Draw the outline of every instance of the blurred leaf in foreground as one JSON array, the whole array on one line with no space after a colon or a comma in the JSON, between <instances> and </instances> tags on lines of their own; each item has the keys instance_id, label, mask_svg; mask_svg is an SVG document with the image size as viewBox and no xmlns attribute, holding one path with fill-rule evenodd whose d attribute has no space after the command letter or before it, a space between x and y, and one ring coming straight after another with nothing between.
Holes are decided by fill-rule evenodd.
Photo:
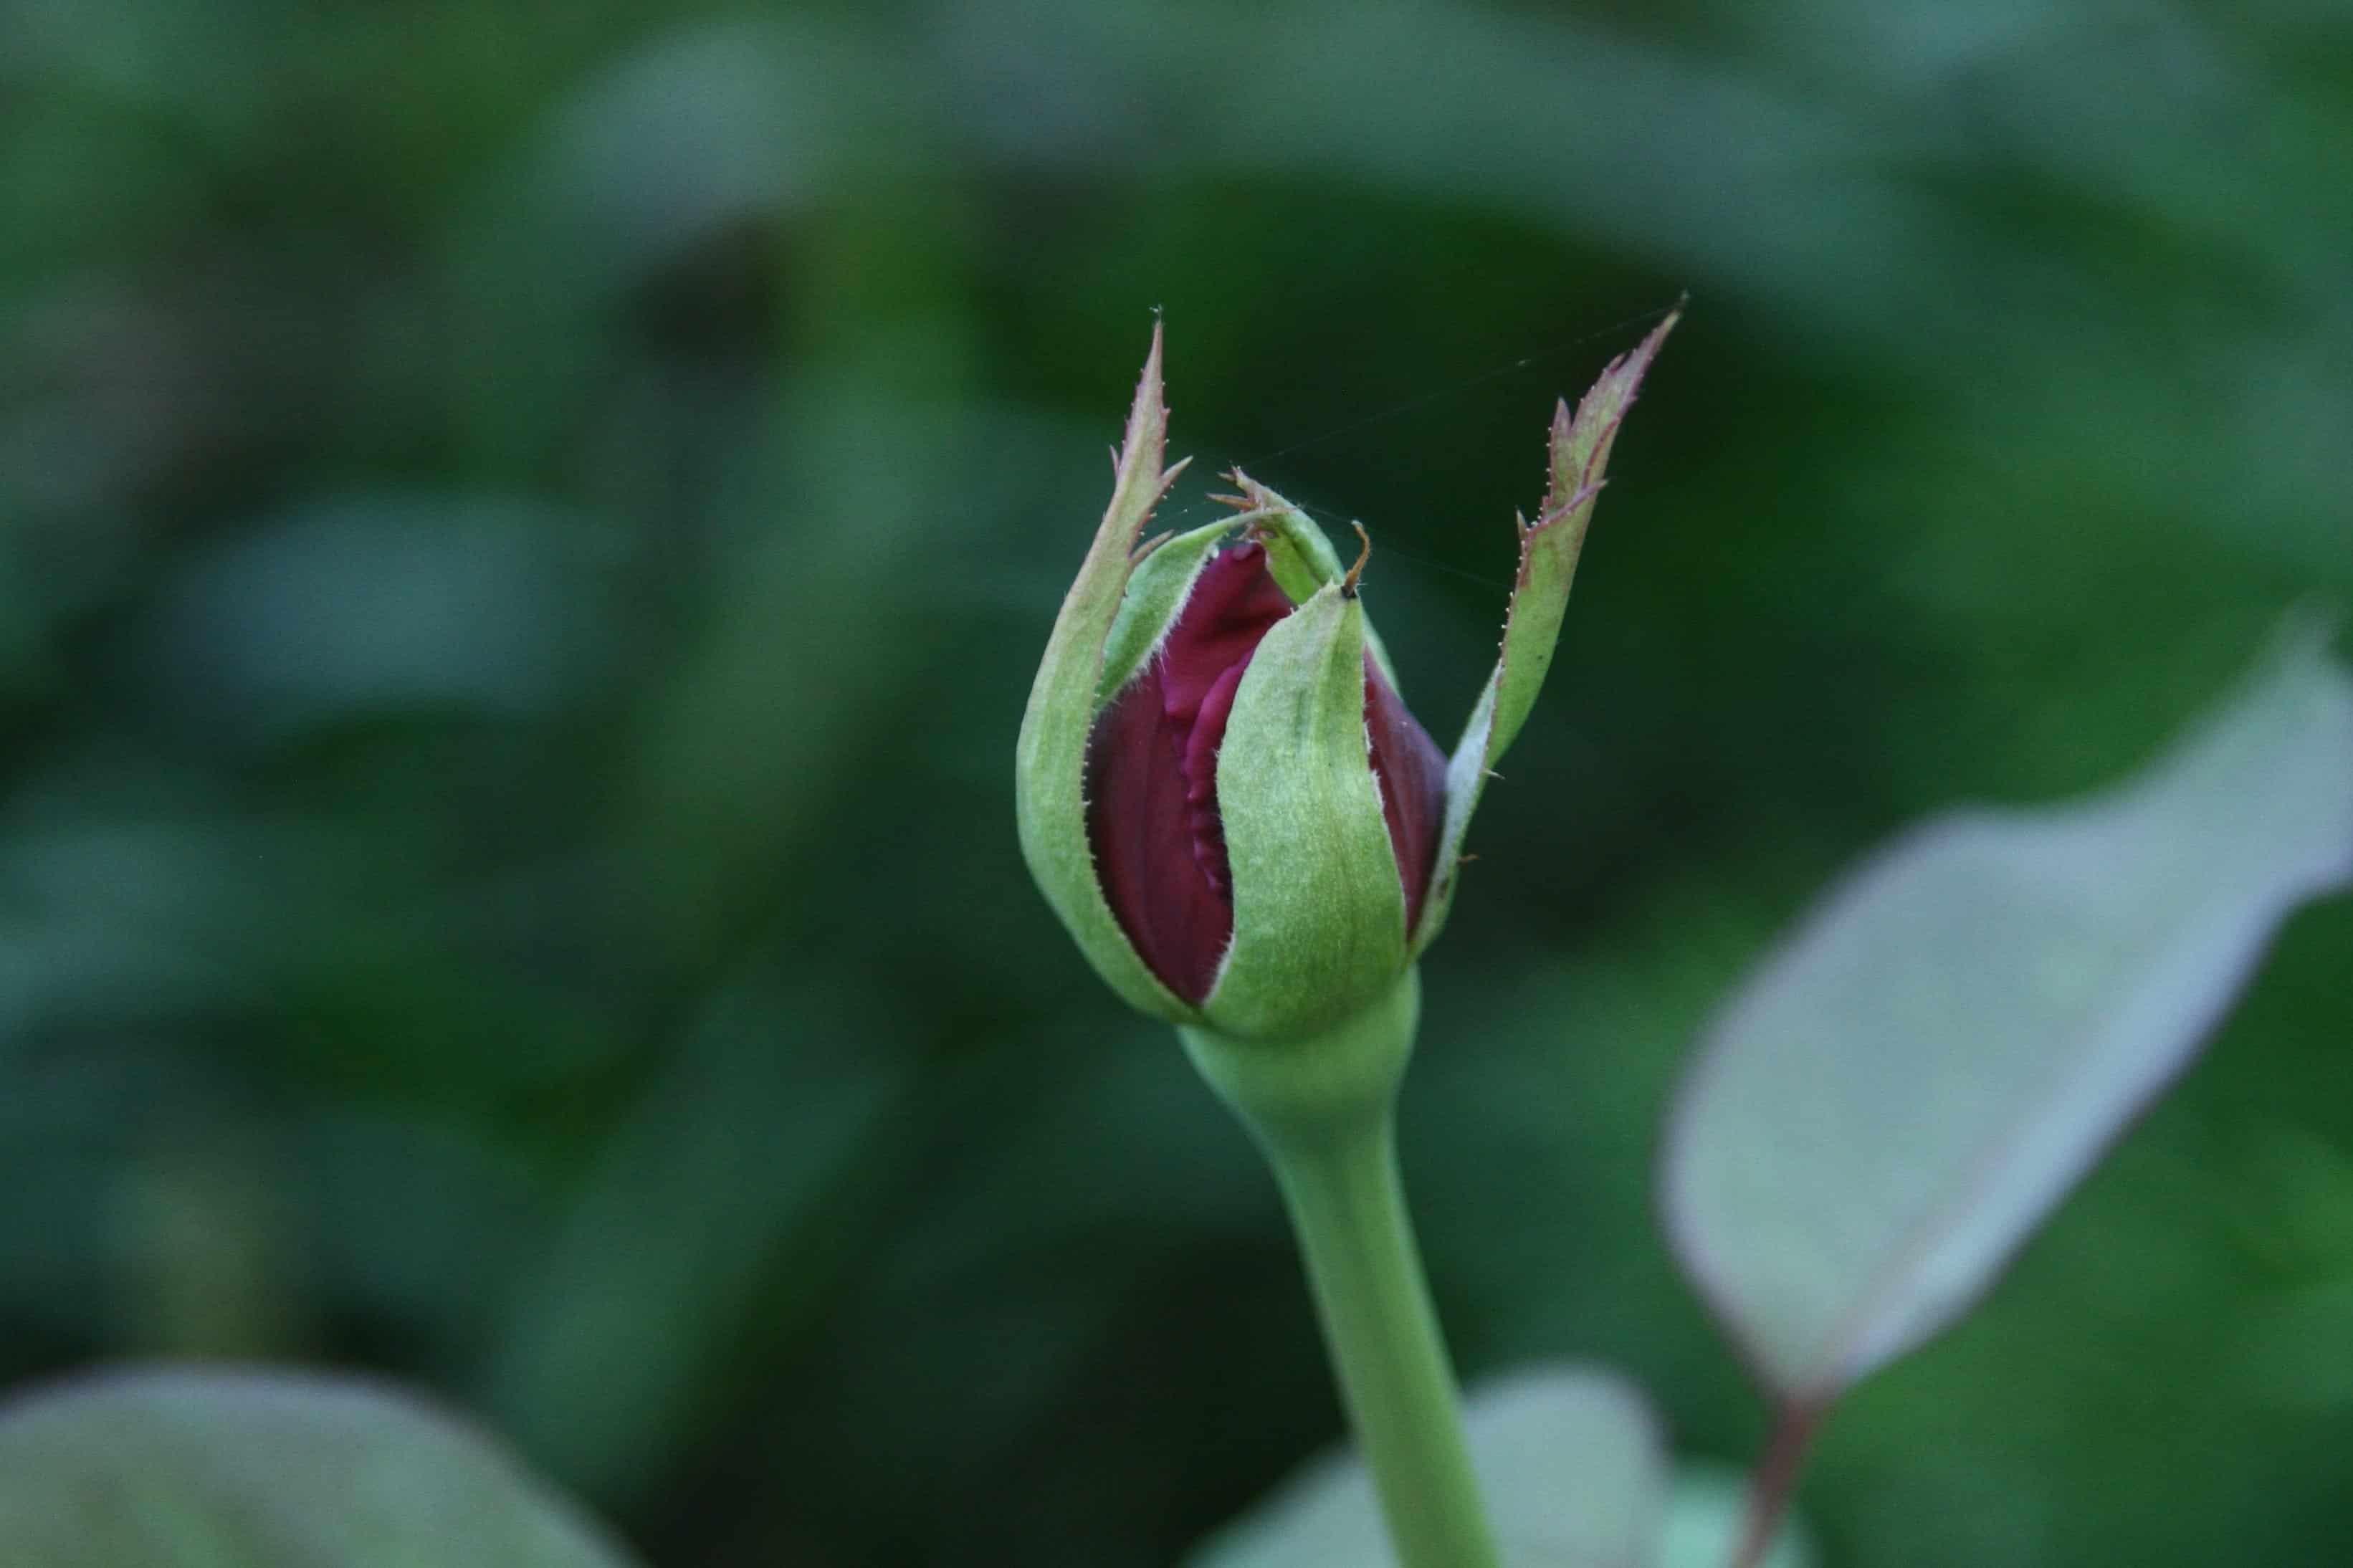
<instances>
[{"instance_id":1,"label":"blurred leaf in foreground","mask_svg":"<svg viewBox=\"0 0 2353 1568\"><path fill-rule=\"evenodd\" d=\"M1661 1523L1662 1463L1653 1421L1642 1398L1615 1375L1584 1367L1546 1367L1519 1373L1471 1395L1464 1415L1472 1460L1507 1563L1514 1568L1643 1568L1651 1562ZM1375 1568L1393 1562L1368 1475L1351 1455L1323 1458L1195 1556L1191 1568Z\"/></svg>"},{"instance_id":2,"label":"blurred leaf in foreground","mask_svg":"<svg viewBox=\"0 0 2353 1568\"><path fill-rule=\"evenodd\" d=\"M1703 1463L1679 1466L1667 1497L1665 1523L1656 1558L1657 1568L1722 1568L1730 1561L1743 1524L1746 1485L1739 1473L1728 1468ZM1784 1523L1768 1551L1757 1561L1758 1568L1812 1568L1818 1558L1808 1541L1795 1525Z\"/></svg>"},{"instance_id":3,"label":"blurred leaf in foreground","mask_svg":"<svg viewBox=\"0 0 2353 1568\"><path fill-rule=\"evenodd\" d=\"M2131 1119L2182 1068L2248 976L2277 926L2301 902L2353 879L2353 685L2312 627L2300 627L2236 695L2141 773L2108 792L2056 808L1959 811L1905 833L1834 889L1724 1006L1683 1088L1669 1136L1663 1198L1676 1251L1757 1371L1793 1412L1819 1411L1858 1378L1931 1337L1972 1305L2008 1258Z\"/></svg>"},{"instance_id":4,"label":"blurred leaf in foreground","mask_svg":"<svg viewBox=\"0 0 2353 1568\"><path fill-rule=\"evenodd\" d=\"M405 1396L350 1382L276 1373L151 1370L111 1374L16 1400L0 1416L0 1562L58 1568L148 1568L162 1563L271 1568L625 1568L629 1561L572 1506L537 1482L482 1435Z\"/></svg>"}]
</instances>

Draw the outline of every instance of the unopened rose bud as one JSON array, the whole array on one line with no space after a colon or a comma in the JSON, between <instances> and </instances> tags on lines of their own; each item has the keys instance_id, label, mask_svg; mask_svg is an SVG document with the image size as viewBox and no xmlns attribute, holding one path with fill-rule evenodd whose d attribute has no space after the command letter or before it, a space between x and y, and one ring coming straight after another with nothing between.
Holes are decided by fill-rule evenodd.
<instances>
[{"instance_id":1,"label":"unopened rose bud","mask_svg":"<svg viewBox=\"0 0 2353 1568\"><path fill-rule=\"evenodd\" d=\"M1344 574L1326 539L1298 509L1237 473L1242 515L1137 549L1144 522L1183 464L1164 470L1166 423L1157 331L1115 464L1114 497L1057 622L1026 713L1018 754L1017 800L1025 853L1042 889L1101 973L1133 1004L1175 1023L1239 1039L1293 1039L1326 1031L1393 993L1446 912L1472 809L1491 767L1523 721L1551 657L1577 555L1619 420L1672 317L1628 360L1613 365L1572 417L1564 405L1553 431L1550 493L1536 523L1520 526L1521 567L1499 662L1451 763L1405 707L1356 593L1363 561Z\"/></svg>"},{"instance_id":2,"label":"unopened rose bud","mask_svg":"<svg viewBox=\"0 0 2353 1568\"><path fill-rule=\"evenodd\" d=\"M1258 700L1235 726L1237 701L1262 643L1295 609L1269 570L1266 545L1247 538L1210 555L1155 648L1096 717L1087 752L1087 828L1099 883L1119 925L1152 973L1176 996L1214 1016L1220 971L1261 942L1297 947L1374 936L1393 978L1426 895L1442 820L1445 760L1363 647L1360 609L1345 588L1331 587L1298 635L1312 655L1260 671ZM1319 854L1360 832L1377 815L1387 859L1361 881L1282 867L1280 857ZM1259 879L1319 882L1315 907L1253 910L1249 931L1237 934L1237 880L1261 894ZM1242 827L1241 867L1237 870L1221 806L1220 779L1292 815L1289 824ZM1354 651L1355 689L1335 694L1326 669ZM1313 793L1291 789L1300 770L1321 775ZM1269 774L1242 784L1245 770ZM1328 743L1332 757L1307 754Z\"/></svg>"}]
</instances>

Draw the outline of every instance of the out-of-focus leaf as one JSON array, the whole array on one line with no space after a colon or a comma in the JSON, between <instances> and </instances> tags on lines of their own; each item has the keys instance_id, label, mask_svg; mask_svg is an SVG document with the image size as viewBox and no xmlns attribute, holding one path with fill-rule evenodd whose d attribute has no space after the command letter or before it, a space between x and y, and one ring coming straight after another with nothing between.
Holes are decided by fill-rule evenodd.
<instances>
[{"instance_id":1,"label":"out-of-focus leaf","mask_svg":"<svg viewBox=\"0 0 2353 1568\"><path fill-rule=\"evenodd\" d=\"M828 1035L857 1041L872 1029L831 1021L820 1004L751 993L728 997L607 1142L567 1219L517 1293L487 1374L487 1403L508 1430L562 1480L606 1494L653 1482L691 1441L696 1423L725 1385L724 1358L763 1330L777 1333L820 1300L843 1247L864 1245L859 1225L907 1137L907 1086L897 1059L881 1051L845 1054L824 1046ZM778 1016L798 1025L782 1037L770 1031Z\"/></svg>"},{"instance_id":2,"label":"out-of-focus leaf","mask_svg":"<svg viewBox=\"0 0 2353 1568\"><path fill-rule=\"evenodd\" d=\"M268 928L270 896L288 866L297 863L308 842L277 826L209 816L111 820L78 818L41 804L0 829L0 1062L18 1053L40 1029L142 1026L240 1001L255 984L256 950Z\"/></svg>"},{"instance_id":3,"label":"out-of-focus leaf","mask_svg":"<svg viewBox=\"0 0 2353 1568\"><path fill-rule=\"evenodd\" d=\"M0 1415L0 1562L53 1568L622 1568L629 1560L571 1504L530 1476L485 1436L406 1396L350 1382L280 1373L146 1370L108 1375L21 1399Z\"/></svg>"},{"instance_id":4,"label":"out-of-focus leaf","mask_svg":"<svg viewBox=\"0 0 2353 1568\"><path fill-rule=\"evenodd\" d=\"M2353 1366L2344 1350L2353 1340L2353 1274L2286 1291L2259 1307L2246 1324L2234 1325L2229 1359L2232 1372L2255 1400L2274 1407L2291 1410L2333 1410L2353 1405Z\"/></svg>"},{"instance_id":5,"label":"out-of-focus leaf","mask_svg":"<svg viewBox=\"0 0 2353 1568\"><path fill-rule=\"evenodd\" d=\"M827 813L830 793L857 773L860 745L887 728L927 676L923 633L930 600L904 590L974 433L953 417L878 395L851 377L814 390L778 464L744 476L740 531L726 539L707 626L670 675L655 689L632 771L638 821L628 829L644 947L693 952L718 928L772 900L792 857L839 826Z\"/></svg>"},{"instance_id":6,"label":"out-of-focus leaf","mask_svg":"<svg viewBox=\"0 0 2353 1568\"><path fill-rule=\"evenodd\" d=\"M1592 20L1419 0L1261 6L1229 33L1145 22L1149 7L1032 0L972 14L970 52L1038 60L976 100L957 122L1007 161L1034 158L1035 125L1084 125L1055 150L1123 168L1158 156L1213 168L1337 174L1499 209L1655 256L1708 295L1763 297L1834 342L1961 400L1970 418L1998 422L2022 450L2097 417L2105 440L2066 442L2063 461L2158 515L2202 516L2241 549L2276 553L2336 584L2348 568L2336 499L2347 488L2348 452L2326 435L2347 425L2346 325L2313 237L2343 229L2346 184L2317 173L2334 155L2337 116L2284 114L2258 181L2200 129L2202 115L2259 114L2277 91L2186 7L2136 8L2146 26L2101 34L2072 9L2046 24L2005 14L2052 8L1991 6L1968 20L1940 5L1894 24L1886 6L1855 6L1828 31L1843 79L1838 94L1701 51L1660 47ZM2033 282L2054 264L2049 232L1988 222L1962 203L1926 203L1912 173L1925 163L2018 178L2021 158L2041 177L2137 206L2306 305L2284 331L2250 316L2176 339L2143 308L2046 313ZM1132 106L1163 100L1150 90L1107 91L1104 82L1207 80L1228 54L1296 86L1279 121L1257 126L1213 93L1170 94L1202 118L1186 135L1142 121ZM2205 362L2228 390L2175 373L2184 352L2211 353L2218 337L2231 346ZM1971 134L1953 137L1959 116L1924 116L1922 103L1970 104ZM1809 24L1795 17L1763 50L1790 48ZM1984 376L1988 363L2037 365L2037 376ZM1726 147L1741 148L1739 181L1720 180ZM1060 47L1025 49L1026 27Z\"/></svg>"},{"instance_id":7,"label":"out-of-focus leaf","mask_svg":"<svg viewBox=\"0 0 2353 1568\"><path fill-rule=\"evenodd\" d=\"M198 566L166 609L158 648L177 698L200 716L272 737L322 722L424 706L529 717L572 691L607 648L596 637L584 521L537 503L473 496L353 496L301 509L264 531L241 539Z\"/></svg>"},{"instance_id":8,"label":"out-of-focus leaf","mask_svg":"<svg viewBox=\"0 0 2353 1568\"><path fill-rule=\"evenodd\" d=\"M731 21L686 30L634 56L582 92L553 127L544 164L532 171L545 185L544 196L580 249L575 259L602 272L609 283L628 280L725 223L803 195L834 152L851 143L826 123L846 83L824 67L840 65L850 82L869 62L855 58L816 29L782 29Z\"/></svg>"},{"instance_id":9,"label":"out-of-focus leaf","mask_svg":"<svg viewBox=\"0 0 2353 1568\"><path fill-rule=\"evenodd\" d=\"M1745 1478L1728 1467L1701 1464L1679 1467L1668 1491L1664 1524L1655 1562L1659 1568L1723 1568L1732 1558L1744 1521L1748 1487ZM1796 1523L1785 1518L1759 1568L1811 1568L1816 1555Z\"/></svg>"},{"instance_id":10,"label":"out-of-focus leaf","mask_svg":"<svg viewBox=\"0 0 2353 1568\"><path fill-rule=\"evenodd\" d=\"M2353 685L2308 628L2290 638L2245 689L2140 773L2103 795L2052 809L1958 812L1905 834L1831 893L1723 1008L1684 1086L1669 1137L1666 1216L1680 1257L1763 1376L1787 1399L1813 1405L1932 1335L1961 1313L2121 1127L2183 1067L2293 907L2353 876Z\"/></svg>"},{"instance_id":11,"label":"out-of-focus leaf","mask_svg":"<svg viewBox=\"0 0 2353 1568\"><path fill-rule=\"evenodd\" d=\"M1524 1371L1473 1395L1465 1413L1472 1459L1509 1568L1631 1568L1649 1563L1659 1527L1662 1479L1658 1437L1641 1395L1613 1373L1560 1365ZM1192 1559L1192 1568L1377 1568L1393 1562L1369 1477L1351 1455L1334 1455L1318 1460L1242 1521L1221 1532Z\"/></svg>"}]
</instances>

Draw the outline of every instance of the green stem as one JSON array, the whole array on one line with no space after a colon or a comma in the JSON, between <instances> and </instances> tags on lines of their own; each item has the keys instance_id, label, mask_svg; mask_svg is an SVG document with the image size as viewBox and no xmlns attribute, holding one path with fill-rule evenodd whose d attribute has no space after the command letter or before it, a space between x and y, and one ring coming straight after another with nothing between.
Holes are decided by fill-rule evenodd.
<instances>
[{"instance_id":1,"label":"green stem","mask_svg":"<svg viewBox=\"0 0 2353 1568\"><path fill-rule=\"evenodd\" d=\"M1471 1468L1458 1408L1455 1381L1426 1286L1398 1178L1388 1117L1377 1125L1316 1146L1270 1149L1304 1257L1330 1352L1361 1448L1376 1482L1402 1568L1476 1568L1499 1562Z\"/></svg>"},{"instance_id":2,"label":"green stem","mask_svg":"<svg viewBox=\"0 0 2353 1568\"><path fill-rule=\"evenodd\" d=\"M1427 1286L1404 1201L1395 1153L1394 1103L1418 1013L1418 991L1409 974L1396 994L1363 1016L1310 1042L1238 1042L1191 1029L1184 1031L1187 1049L1219 1091L1242 1116L1269 1158L1286 1201L1359 1451L1373 1479L1400 1568L1499 1568L1500 1556L1482 1503L1463 1434L1455 1380Z\"/></svg>"}]
</instances>

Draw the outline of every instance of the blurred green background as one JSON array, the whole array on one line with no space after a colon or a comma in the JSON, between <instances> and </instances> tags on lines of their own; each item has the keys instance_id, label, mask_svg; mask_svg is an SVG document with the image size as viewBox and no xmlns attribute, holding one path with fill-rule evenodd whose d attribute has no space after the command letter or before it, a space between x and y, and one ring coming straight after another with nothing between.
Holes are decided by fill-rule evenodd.
<instances>
[{"instance_id":1,"label":"blurred green background","mask_svg":"<svg viewBox=\"0 0 2353 1568\"><path fill-rule=\"evenodd\" d=\"M1648 1384L1686 1455L1745 1458L1762 1414L1654 1237L1648 1173L1672 1075L1711 1004L1831 871L1901 822L1960 799L2041 800L2112 778L2230 679L2292 601L2353 598L2353 21L2337 0L1695 0L839 4L754 9L676 0L0 0L0 1316L8 1381L125 1354L257 1356L387 1370L478 1413L667 1564L1162 1564L1338 1433L1338 1417L1271 1184L1161 1027L1128 1017L1084 966L1023 874L1008 801L1012 735L1045 633L1109 488L1104 464L1156 308L1166 309L1176 448L1204 459L1165 518L1208 516L1207 472L1232 462L1377 540L1366 592L1423 721L1450 744L1494 649L1518 509L1539 498L1546 416L1688 289L1693 301L1620 446L1550 688L1480 817L1467 895L1432 957L1404 1150L1440 1300L1468 1377L1558 1355L1620 1363ZM1803 1501L1833 1564L2309 1564L2353 1562L2353 900L2297 918L2204 1063L2122 1146L1968 1327L1862 1389L1830 1428Z\"/></svg>"}]
</instances>

